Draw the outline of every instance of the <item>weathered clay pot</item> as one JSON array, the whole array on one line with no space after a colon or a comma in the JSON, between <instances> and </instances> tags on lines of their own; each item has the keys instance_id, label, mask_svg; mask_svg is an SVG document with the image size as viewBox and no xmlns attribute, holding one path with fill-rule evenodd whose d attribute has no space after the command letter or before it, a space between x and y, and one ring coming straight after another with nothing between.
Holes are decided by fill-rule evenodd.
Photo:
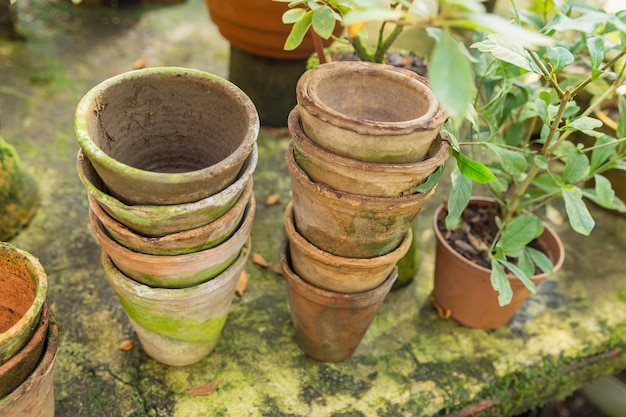
<instances>
[{"instance_id":1,"label":"weathered clay pot","mask_svg":"<svg viewBox=\"0 0 626 417\"><path fill-rule=\"evenodd\" d=\"M291 143L286 153L286 161L290 176L293 199L294 222L297 230L304 238L317 247L334 255L351 258L372 258L392 252L401 244L413 220L427 200L434 194L435 188L426 193L420 193L394 198L363 196L334 190L323 184L312 182L296 162L294 157Z\"/></svg>"},{"instance_id":2,"label":"weathered clay pot","mask_svg":"<svg viewBox=\"0 0 626 417\"><path fill-rule=\"evenodd\" d=\"M385 282L378 287L364 292L349 294L328 291L309 284L292 271L287 241L281 246L280 263L287 286L287 292L292 320L298 345L309 356L319 361L326 362L340 362L349 358L357 348L381 304L391 288L397 276L395 268Z\"/></svg>"},{"instance_id":3,"label":"weathered clay pot","mask_svg":"<svg viewBox=\"0 0 626 417\"><path fill-rule=\"evenodd\" d=\"M139 69L121 74L104 81L90 90L79 102L74 118L76 136L80 145L113 196L128 204L165 205L197 202L224 189L233 182L253 148L259 132L259 119L254 105L245 93L228 81L203 71L172 67Z\"/></svg>"},{"instance_id":4,"label":"weathered clay pot","mask_svg":"<svg viewBox=\"0 0 626 417\"><path fill-rule=\"evenodd\" d=\"M182 231L194 229L210 223L223 215L237 202L246 186L250 182L258 160L258 150L255 144L251 153L238 178L230 185L219 193L207 197L197 202L175 205L128 205L109 195L108 190L89 161L81 150L77 157L77 169L80 179L87 190L106 212L116 220L135 232L148 237L157 237Z\"/></svg>"},{"instance_id":5,"label":"weathered clay pot","mask_svg":"<svg viewBox=\"0 0 626 417\"><path fill-rule=\"evenodd\" d=\"M46 301L43 307L41 316L39 321L32 336L22 348L6 362L0 366L0 398L4 398L22 383L29 376L39 363L42 357L50 321L50 310L49 303Z\"/></svg>"},{"instance_id":6,"label":"weathered clay pot","mask_svg":"<svg viewBox=\"0 0 626 417\"><path fill-rule=\"evenodd\" d=\"M58 325L52 320L49 325L43 356L34 370L24 382L4 398L0 398L0 415L5 416L34 417L54 417L55 413L54 388L54 372L57 350L59 342L59 334Z\"/></svg>"},{"instance_id":7,"label":"weathered clay pot","mask_svg":"<svg viewBox=\"0 0 626 417\"><path fill-rule=\"evenodd\" d=\"M17 153L13 147L7 143L0 136L0 241L7 241L17 234L29 222L36 211L39 201L39 193L37 185L33 178L23 168Z\"/></svg>"},{"instance_id":8,"label":"weathered clay pot","mask_svg":"<svg viewBox=\"0 0 626 417\"><path fill-rule=\"evenodd\" d=\"M252 196L252 179L250 179L243 193L234 206L223 215L206 225L193 229L179 232L159 237L147 237L134 232L118 222L106 213L92 195L88 195L89 205L95 216L99 219L109 236L118 243L133 251L153 255L178 255L200 251L217 246L232 236L241 223L247 208L252 204L250 200Z\"/></svg>"},{"instance_id":9,"label":"weathered clay pot","mask_svg":"<svg viewBox=\"0 0 626 417\"><path fill-rule=\"evenodd\" d=\"M183 366L192 364L200 360L211 352L218 342L235 292L235 287L244 268L250 251L250 243L244 246L236 261L227 269L215 278L197 286L181 289L170 289L152 288L138 283L127 277L117 269L104 251L101 260L108 280L117 294L133 326L146 353L159 362L173 366Z\"/></svg>"},{"instance_id":10,"label":"weathered clay pot","mask_svg":"<svg viewBox=\"0 0 626 417\"><path fill-rule=\"evenodd\" d=\"M425 79L411 71L387 65L354 61L339 61L321 65L304 73L298 82L296 90L298 106L304 132L313 141L332 152L355 159L383 163L404 163L420 161L424 159L447 117Z\"/></svg>"},{"instance_id":11,"label":"weathered clay pot","mask_svg":"<svg viewBox=\"0 0 626 417\"><path fill-rule=\"evenodd\" d=\"M256 208L254 197L252 195L242 223L231 237L219 245L206 250L178 255L152 255L133 251L119 244L109 237L105 229L91 209L89 213L90 224L94 233L104 252L108 255L119 270L129 277L140 283L153 287L162 288L184 288L198 285L214 278L230 267L239 257L240 253L250 236Z\"/></svg>"},{"instance_id":12,"label":"weathered clay pot","mask_svg":"<svg viewBox=\"0 0 626 417\"><path fill-rule=\"evenodd\" d=\"M379 163L363 161L343 156L329 151L308 138L302 129L298 109L296 107L289 115L289 130L293 139L294 155L297 163L309 177L312 181L325 184L335 190L370 196L387 197L395 197L412 193L412 189L426 180L437 168L445 163L449 156L450 145L440 134L431 145L424 161L409 163Z\"/></svg>"},{"instance_id":13,"label":"weathered clay pot","mask_svg":"<svg viewBox=\"0 0 626 417\"><path fill-rule=\"evenodd\" d=\"M0 365L6 362L24 347L31 338L35 331L39 322L47 295L48 280L45 271L37 259L32 255L8 243L0 242Z\"/></svg>"},{"instance_id":14,"label":"weathered clay pot","mask_svg":"<svg viewBox=\"0 0 626 417\"><path fill-rule=\"evenodd\" d=\"M498 302L498 295L491 285L490 276L491 271L468 260L453 249L446 241L437 227L437 220L446 215L446 209L441 205L435 212L433 219L436 243L433 301L441 313L454 319L465 326L483 329L494 329L505 325L529 296L530 292L517 277L509 274L509 281L513 290L513 297L510 304L501 307ZM557 272L562 266L564 259L564 248L560 239L554 230L544 223L544 232L537 240L545 249L554 266L553 272ZM473 197L471 201L474 203L493 204L493 199ZM542 273L531 278L536 285L550 275L546 273Z\"/></svg>"},{"instance_id":15,"label":"weathered clay pot","mask_svg":"<svg viewBox=\"0 0 626 417\"><path fill-rule=\"evenodd\" d=\"M385 255L372 258L349 258L336 256L321 250L310 243L296 231L293 221L292 205L291 201L287 206L284 218L286 234L289 240L289 250L292 270L303 280L319 288L335 292L346 293L357 293L367 291L378 287L386 280L398 261L406 254L412 240L412 233L410 228L405 234L405 238L397 249Z\"/></svg>"}]
</instances>

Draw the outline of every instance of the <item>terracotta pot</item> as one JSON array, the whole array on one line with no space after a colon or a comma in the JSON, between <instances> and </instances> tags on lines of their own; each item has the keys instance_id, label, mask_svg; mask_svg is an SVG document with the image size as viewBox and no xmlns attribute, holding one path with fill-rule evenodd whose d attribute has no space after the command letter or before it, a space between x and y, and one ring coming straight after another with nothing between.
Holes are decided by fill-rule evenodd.
<instances>
[{"instance_id":1,"label":"terracotta pot","mask_svg":"<svg viewBox=\"0 0 626 417\"><path fill-rule=\"evenodd\" d=\"M258 151L256 143L237 180L220 192L197 202L177 205L128 205L109 195L108 190L89 161L81 150L78 154L77 161L77 170L81 181L89 193L110 216L131 230L148 237L158 237L200 227L212 222L226 213L237 202L246 186L250 182L258 160Z\"/></svg>"},{"instance_id":2,"label":"terracotta pot","mask_svg":"<svg viewBox=\"0 0 626 417\"><path fill-rule=\"evenodd\" d=\"M287 206L284 219L286 234L289 240L289 250L292 269L303 280L319 288L335 292L346 293L357 293L367 291L376 288L386 281L396 264L407 252L412 241L412 233L410 228L406 233L405 237L400 246L395 250L385 255L372 258L349 258L336 256L321 250L310 243L296 231L293 221L292 204L291 201Z\"/></svg>"},{"instance_id":3,"label":"terracotta pot","mask_svg":"<svg viewBox=\"0 0 626 417\"><path fill-rule=\"evenodd\" d=\"M239 257L240 253L250 236L256 208L254 197L252 196L243 221L234 234L228 239L219 245L209 249L180 255L152 255L133 251L117 243L109 236L101 223L91 209L89 213L90 224L95 235L103 250L111 259L114 264L127 276L138 282L152 287L163 288L183 288L195 286L213 279L231 266Z\"/></svg>"},{"instance_id":4,"label":"terracotta pot","mask_svg":"<svg viewBox=\"0 0 626 417\"><path fill-rule=\"evenodd\" d=\"M325 184L335 190L370 196L387 197L395 197L412 193L412 189L421 184L440 166L448 159L450 146L440 133L431 145L425 159L419 162L397 164L368 162L350 158L331 152L312 141L302 130L298 108L290 113L288 126L293 139L294 155L297 163L309 177L312 181Z\"/></svg>"},{"instance_id":5,"label":"terracotta pot","mask_svg":"<svg viewBox=\"0 0 626 417\"><path fill-rule=\"evenodd\" d=\"M7 143L0 136L0 241L8 241L17 234L23 227L27 225L36 211L39 201L39 193L37 185L34 179L23 169L18 155L13 147Z\"/></svg>"},{"instance_id":6,"label":"terracotta pot","mask_svg":"<svg viewBox=\"0 0 626 417\"><path fill-rule=\"evenodd\" d=\"M406 163L420 161L424 159L447 117L424 78L411 71L387 65L354 61L340 61L321 65L304 73L297 84L296 95L304 132L313 141L330 151L350 158L379 163Z\"/></svg>"},{"instance_id":7,"label":"terracotta pot","mask_svg":"<svg viewBox=\"0 0 626 417\"><path fill-rule=\"evenodd\" d=\"M170 289L152 288L138 283L127 277L115 267L104 251L101 258L107 279L117 294L133 326L146 353L159 362L173 366L183 366L195 363L213 351L219 340L235 291L235 287L244 268L250 251L249 241L232 265L217 277L197 286L181 289Z\"/></svg>"},{"instance_id":8,"label":"terracotta pot","mask_svg":"<svg viewBox=\"0 0 626 417\"><path fill-rule=\"evenodd\" d=\"M0 366L6 362L24 347L31 338L35 331L39 322L47 295L48 282L45 271L37 258L26 252L19 249L8 243L0 242Z\"/></svg>"},{"instance_id":9,"label":"terracotta pot","mask_svg":"<svg viewBox=\"0 0 626 417\"><path fill-rule=\"evenodd\" d=\"M147 237L134 232L115 220L104 211L92 195L88 195L89 205L96 217L100 220L108 235L118 243L133 251L153 255L178 255L196 252L216 247L232 236L239 227L251 203L252 191L252 177L246 186L243 193L234 206L217 219L206 225L193 229L179 232L159 237Z\"/></svg>"},{"instance_id":10,"label":"terracotta pot","mask_svg":"<svg viewBox=\"0 0 626 417\"><path fill-rule=\"evenodd\" d=\"M82 98L77 107L74 120L75 131L79 144L108 188L111 195L128 204L165 205L197 202L224 189L233 182L253 148L259 132L259 118L253 103L237 86L215 75L196 70L172 67L161 67L136 70L120 74L104 81L93 88Z\"/></svg>"},{"instance_id":11,"label":"terracotta pot","mask_svg":"<svg viewBox=\"0 0 626 417\"><path fill-rule=\"evenodd\" d=\"M51 319L49 326L43 356L34 370L22 384L5 397L0 399L0 415L5 416L34 417L54 417L55 413L54 388L54 371L59 340L59 334L58 325Z\"/></svg>"},{"instance_id":12,"label":"terracotta pot","mask_svg":"<svg viewBox=\"0 0 626 417\"><path fill-rule=\"evenodd\" d=\"M309 284L293 272L288 254L288 241L281 246L280 263L287 286L287 292L292 320L298 345L309 356L316 360L324 362L340 362L349 358L354 352L358 346L385 297L388 293L397 277L397 271L394 269L385 282L378 287L364 292L349 294L328 291Z\"/></svg>"},{"instance_id":13,"label":"terracotta pot","mask_svg":"<svg viewBox=\"0 0 626 417\"><path fill-rule=\"evenodd\" d=\"M468 260L453 249L445 240L437 226L437 220L446 214L445 208L441 205L435 212L433 219L436 243L433 301L440 311L466 326L474 328L487 329L494 329L505 325L529 296L530 292L518 278L510 274L509 281L513 290L513 297L510 304L500 307L497 293L492 287L490 279L491 271ZM539 244L545 249L554 266L553 272L557 272L562 266L564 259L564 249L563 244L554 230L544 223L544 232L538 239ZM493 204L492 199L475 197L470 200L474 203ZM550 275L546 273L542 273L531 278L536 285Z\"/></svg>"},{"instance_id":14,"label":"terracotta pot","mask_svg":"<svg viewBox=\"0 0 626 417\"><path fill-rule=\"evenodd\" d=\"M371 258L387 254L397 249L404 239L412 221L419 212L426 201L434 194L435 188L426 193L419 193L406 196L391 198L366 196L336 191L322 184L312 182L295 161L291 143L286 153L286 161L291 180L294 220L297 231L312 244L321 249L334 255L351 258Z\"/></svg>"}]
</instances>

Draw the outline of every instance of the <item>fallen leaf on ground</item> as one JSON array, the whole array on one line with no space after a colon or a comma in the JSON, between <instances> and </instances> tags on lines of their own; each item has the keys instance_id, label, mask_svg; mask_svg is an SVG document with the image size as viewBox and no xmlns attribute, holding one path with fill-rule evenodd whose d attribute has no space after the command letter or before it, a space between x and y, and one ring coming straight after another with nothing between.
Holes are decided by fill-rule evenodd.
<instances>
[{"instance_id":1,"label":"fallen leaf on ground","mask_svg":"<svg viewBox=\"0 0 626 417\"><path fill-rule=\"evenodd\" d=\"M236 294L240 297L242 297L247 287L248 279L247 273L244 271L242 271L238 282L235 290Z\"/></svg>"},{"instance_id":2,"label":"fallen leaf on ground","mask_svg":"<svg viewBox=\"0 0 626 417\"><path fill-rule=\"evenodd\" d=\"M134 348L135 342L134 341L130 339L125 339L127 340L122 341L118 346L119 349L123 351L129 351L133 349Z\"/></svg>"},{"instance_id":3,"label":"fallen leaf on ground","mask_svg":"<svg viewBox=\"0 0 626 417\"><path fill-rule=\"evenodd\" d=\"M273 271L278 274L282 276L283 275L283 271L281 267L279 266L275 266L274 268L273 266Z\"/></svg>"},{"instance_id":4,"label":"fallen leaf on ground","mask_svg":"<svg viewBox=\"0 0 626 417\"><path fill-rule=\"evenodd\" d=\"M274 205L278 202L280 198L280 194L276 193L267 196L265 203L267 206L271 206Z\"/></svg>"},{"instance_id":5,"label":"fallen leaf on ground","mask_svg":"<svg viewBox=\"0 0 626 417\"><path fill-rule=\"evenodd\" d=\"M214 382L213 382L200 386L195 387L191 389L187 392L188 395L197 396L202 396L211 394L217 387L222 379L218 379Z\"/></svg>"},{"instance_id":6,"label":"fallen leaf on ground","mask_svg":"<svg viewBox=\"0 0 626 417\"><path fill-rule=\"evenodd\" d=\"M133 64L133 69L142 69L147 67L147 62L145 58L138 58Z\"/></svg>"},{"instance_id":7,"label":"fallen leaf on ground","mask_svg":"<svg viewBox=\"0 0 626 417\"><path fill-rule=\"evenodd\" d=\"M255 252L254 251L251 255L252 259L252 262L262 267L266 268L270 266L270 265L263 257L263 256Z\"/></svg>"}]
</instances>

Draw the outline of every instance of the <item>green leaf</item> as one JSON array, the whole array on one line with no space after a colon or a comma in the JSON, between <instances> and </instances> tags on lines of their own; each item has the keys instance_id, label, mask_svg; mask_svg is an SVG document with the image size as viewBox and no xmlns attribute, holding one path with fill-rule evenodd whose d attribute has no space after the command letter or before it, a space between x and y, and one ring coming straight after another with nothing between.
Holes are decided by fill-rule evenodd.
<instances>
[{"instance_id":1,"label":"green leaf","mask_svg":"<svg viewBox=\"0 0 626 417\"><path fill-rule=\"evenodd\" d=\"M502 247L507 256L519 256L519 252L525 248L528 244L543 233L543 223L539 218L529 215L520 215L509 222L503 230L498 244Z\"/></svg>"},{"instance_id":2,"label":"green leaf","mask_svg":"<svg viewBox=\"0 0 626 417\"><path fill-rule=\"evenodd\" d=\"M334 11L328 6L324 5L324 6L313 11L312 24L313 29L321 38L325 39L329 39L333 32L335 25L335 18Z\"/></svg>"},{"instance_id":3,"label":"green leaf","mask_svg":"<svg viewBox=\"0 0 626 417\"><path fill-rule=\"evenodd\" d=\"M494 181L496 178L494 174L483 164L466 157L454 149L451 152L453 157L456 157L458 168L466 177L475 182L485 184Z\"/></svg>"},{"instance_id":4,"label":"green leaf","mask_svg":"<svg viewBox=\"0 0 626 417\"><path fill-rule=\"evenodd\" d=\"M306 12L307 11L303 8L296 8L286 11L282 16L282 22L286 24L290 24L294 23L298 21L303 17Z\"/></svg>"},{"instance_id":5,"label":"green leaf","mask_svg":"<svg viewBox=\"0 0 626 417\"><path fill-rule=\"evenodd\" d=\"M602 206L606 207L611 205L615 197L615 192L612 187L611 182L605 177L601 175L597 174L594 175L595 185L595 189L598 203Z\"/></svg>"},{"instance_id":6,"label":"green leaf","mask_svg":"<svg viewBox=\"0 0 626 417\"><path fill-rule=\"evenodd\" d=\"M475 48L484 53L489 53L497 59L514 65L530 72L534 72L530 64L531 59L527 51L519 44L513 42L508 38L502 35L491 34L484 41L473 44L471 47Z\"/></svg>"},{"instance_id":7,"label":"green leaf","mask_svg":"<svg viewBox=\"0 0 626 417\"><path fill-rule=\"evenodd\" d=\"M288 51L296 49L302 42L303 39L312 23L313 11L309 11L304 14L302 18L293 25L292 29L285 42L284 49Z\"/></svg>"},{"instance_id":8,"label":"green leaf","mask_svg":"<svg viewBox=\"0 0 626 417\"><path fill-rule=\"evenodd\" d=\"M592 37L587 39L587 47L589 51L590 61L592 71L598 71L604 60L604 43L601 37L597 36Z\"/></svg>"},{"instance_id":9,"label":"green leaf","mask_svg":"<svg viewBox=\"0 0 626 417\"><path fill-rule=\"evenodd\" d=\"M522 270L526 276L530 277L534 275L535 271L535 265L533 261L528 252L524 249L518 258L518 267L522 269Z\"/></svg>"},{"instance_id":10,"label":"green leaf","mask_svg":"<svg viewBox=\"0 0 626 417\"><path fill-rule=\"evenodd\" d=\"M546 273L553 271L553 266L552 262L545 253L530 247L526 247L525 251L526 251L533 261L535 265L539 267L542 272Z\"/></svg>"},{"instance_id":11,"label":"green leaf","mask_svg":"<svg viewBox=\"0 0 626 417\"><path fill-rule=\"evenodd\" d=\"M457 120L464 117L472 98L474 76L471 64L466 54L462 52L458 43L448 31L442 31L440 40L436 43L431 56L431 60L428 71L431 87L441 104L447 111L453 119Z\"/></svg>"},{"instance_id":12,"label":"green leaf","mask_svg":"<svg viewBox=\"0 0 626 417\"><path fill-rule=\"evenodd\" d=\"M448 213L445 220L446 227L451 231L455 228L462 213L466 208L472 193L472 181L463 175L459 170L457 166L454 166L451 172L451 187L448 200Z\"/></svg>"},{"instance_id":13,"label":"green leaf","mask_svg":"<svg viewBox=\"0 0 626 417\"><path fill-rule=\"evenodd\" d=\"M578 148L574 148L566 154L565 167L562 176L563 181L569 183L575 183L585 177L589 168L589 161L586 155Z\"/></svg>"},{"instance_id":14,"label":"green leaf","mask_svg":"<svg viewBox=\"0 0 626 417\"><path fill-rule=\"evenodd\" d=\"M616 134L618 139L626 137L626 99L624 95L618 94L618 111L619 113L617 123L617 127Z\"/></svg>"},{"instance_id":15,"label":"green leaf","mask_svg":"<svg viewBox=\"0 0 626 417\"><path fill-rule=\"evenodd\" d=\"M422 193L429 191L438 184L440 178L444 170L445 165L441 165L431 174L429 176L426 181L412 189L412 192L415 193L415 192Z\"/></svg>"},{"instance_id":16,"label":"green leaf","mask_svg":"<svg viewBox=\"0 0 626 417\"><path fill-rule=\"evenodd\" d=\"M568 124L568 128L581 131L592 130L602 126L602 122L600 120L590 117L581 117L574 120Z\"/></svg>"},{"instance_id":17,"label":"green leaf","mask_svg":"<svg viewBox=\"0 0 626 417\"><path fill-rule=\"evenodd\" d=\"M574 62L575 58L573 54L567 49L563 47L553 47L548 49L547 54L548 60L552 66L552 70L551 73L557 73L565 67L569 65Z\"/></svg>"},{"instance_id":18,"label":"green leaf","mask_svg":"<svg viewBox=\"0 0 626 417\"><path fill-rule=\"evenodd\" d=\"M547 158L543 155L537 155L534 157L534 161L538 168L544 170L548 169L548 163Z\"/></svg>"},{"instance_id":19,"label":"green leaf","mask_svg":"<svg viewBox=\"0 0 626 417\"><path fill-rule=\"evenodd\" d=\"M498 292L498 301L500 306L504 306L510 303L512 299L513 292L507 275L502 267L496 259L492 259L491 264L491 273L490 278L491 284L494 290Z\"/></svg>"},{"instance_id":20,"label":"green leaf","mask_svg":"<svg viewBox=\"0 0 626 417\"><path fill-rule=\"evenodd\" d=\"M387 7L370 7L362 10L353 10L345 14L343 20L344 25L350 25L364 22L375 21L392 21L397 20L403 17L403 13L399 10L391 9Z\"/></svg>"},{"instance_id":21,"label":"green leaf","mask_svg":"<svg viewBox=\"0 0 626 417\"><path fill-rule=\"evenodd\" d=\"M512 175L518 175L525 171L527 167L527 162L525 157L521 153L507 149L491 143L486 143L487 147L496 154L504 171Z\"/></svg>"},{"instance_id":22,"label":"green leaf","mask_svg":"<svg viewBox=\"0 0 626 417\"><path fill-rule=\"evenodd\" d=\"M500 263L511 271L516 277L520 279L525 286L530 290L532 294L536 294L536 287L533 281L531 280L529 275L527 275L525 271L514 264L510 262L501 260Z\"/></svg>"},{"instance_id":23,"label":"green leaf","mask_svg":"<svg viewBox=\"0 0 626 417\"><path fill-rule=\"evenodd\" d=\"M577 187L569 185L561 188L566 210L571 227L577 232L586 236L590 234L595 225L595 222L591 216L582 198L582 191Z\"/></svg>"},{"instance_id":24,"label":"green leaf","mask_svg":"<svg viewBox=\"0 0 626 417\"><path fill-rule=\"evenodd\" d=\"M591 155L590 168L590 172L593 173L597 170L610 158L614 151L617 146L617 140L610 136L606 135L602 135L596 139L594 146L599 146L592 151ZM616 142L613 145L607 145L612 142ZM600 146L601 145L606 145L604 146Z\"/></svg>"}]
</instances>

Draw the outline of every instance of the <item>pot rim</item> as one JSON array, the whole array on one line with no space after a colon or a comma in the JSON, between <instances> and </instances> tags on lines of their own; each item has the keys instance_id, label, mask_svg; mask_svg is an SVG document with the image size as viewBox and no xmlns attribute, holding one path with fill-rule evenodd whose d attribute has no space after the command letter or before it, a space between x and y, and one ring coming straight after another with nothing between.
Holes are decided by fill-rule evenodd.
<instances>
[{"instance_id":1,"label":"pot rim","mask_svg":"<svg viewBox=\"0 0 626 417\"><path fill-rule=\"evenodd\" d=\"M205 177L228 166L232 166L246 159L256 142L260 127L260 121L256 108L250 98L238 87L227 80L211 73L189 68L169 66L162 66L128 71L106 79L88 91L78 103L74 116L74 130L78 142L90 160L94 160L112 170L117 172L122 171L128 175L141 177L149 181L175 185L193 182ZM110 156L91 140L86 121L90 106L105 90L129 81L151 77L176 79L184 76L192 81L207 83L227 94L233 96L241 102L248 117L248 128L240 145L229 155L215 164L191 171L174 173L166 173L143 170L120 162Z\"/></svg>"}]
</instances>

